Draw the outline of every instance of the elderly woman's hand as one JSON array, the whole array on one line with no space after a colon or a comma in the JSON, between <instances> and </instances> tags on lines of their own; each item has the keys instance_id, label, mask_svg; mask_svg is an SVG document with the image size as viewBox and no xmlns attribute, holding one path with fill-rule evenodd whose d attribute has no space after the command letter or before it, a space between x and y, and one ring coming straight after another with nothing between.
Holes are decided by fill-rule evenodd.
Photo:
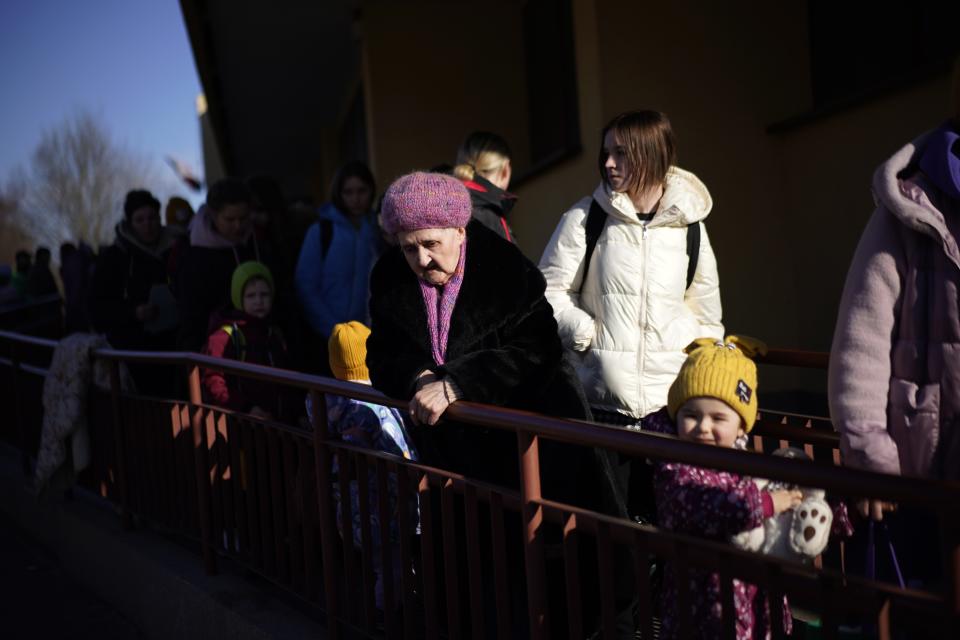
<instances>
[{"instance_id":1,"label":"elderly woman's hand","mask_svg":"<svg viewBox=\"0 0 960 640\"><path fill-rule=\"evenodd\" d=\"M430 426L435 425L451 403L461 398L462 394L453 381L448 378L427 383L422 386L412 399L409 406L409 413L414 422L419 425L423 424Z\"/></svg>"}]
</instances>

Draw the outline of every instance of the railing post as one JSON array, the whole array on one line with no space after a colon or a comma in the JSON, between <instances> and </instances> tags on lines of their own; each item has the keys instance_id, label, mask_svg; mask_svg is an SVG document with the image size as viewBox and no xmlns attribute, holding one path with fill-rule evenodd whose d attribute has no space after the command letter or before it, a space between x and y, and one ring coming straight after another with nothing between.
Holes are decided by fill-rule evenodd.
<instances>
[{"instance_id":1,"label":"railing post","mask_svg":"<svg viewBox=\"0 0 960 640\"><path fill-rule=\"evenodd\" d=\"M336 561L335 536L337 535L333 520L333 507L330 494L330 481L331 455L327 445L328 431L327 404L325 394L311 388L310 393L312 408L311 424L312 422L319 512L320 518L325 598L327 606L327 631L330 638L334 640L340 636L338 617L340 613L339 608L337 581L335 573ZM350 532L350 526L348 522L343 528ZM351 544L347 540L343 544ZM344 499L350 499L347 494Z\"/></svg>"},{"instance_id":2,"label":"railing post","mask_svg":"<svg viewBox=\"0 0 960 640\"><path fill-rule=\"evenodd\" d=\"M210 478L208 473L206 433L203 423L203 412L199 366L191 365L189 371L188 382L191 407L191 428L193 441L194 457L198 496L199 519L201 538L201 548L205 571L209 575L215 575L217 571L216 557L214 553L211 511Z\"/></svg>"},{"instance_id":3,"label":"railing post","mask_svg":"<svg viewBox=\"0 0 960 640\"><path fill-rule=\"evenodd\" d=\"M27 440L27 432L24 423L24 418L21 406L21 395L19 386L20 378L20 361L17 352L17 347L16 342L10 341L10 350L12 369L12 387L14 411L14 418L16 422L20 444L21 456L21 464L24 477L29 477L31 472L29 453L29 444Z\"/></svg>"},{"instance_id":4,"label":"railing post","mask_svg":"<svg viewBox=\"0 0 960 640\"><path fill-rule=\"evenodd\" d=\"M123 529L128 531L132 529L133 525L128 503L128 492L125 459L125 448L124 443L125 433L120 402L121 387L120 383L119 364L117 360L111 359L109 365L112 413L114 427L113 431L115 448L115 460L116 483L122 525Z\"/></svg>"},{"instance_id":5,"label":"railing post","mask_svg":"<svg viewBox=\"0 0 960 640\"><path fill-rule=\"evenodd\" d=\"M542 507L539 503L542 497L539 458L539 447L538 436L518 431L517 436L520 461L522 515L524 526L524 549L527 580L528 608L531 640L542 640L548 637L544 555L542 534L543 514Z\"/></svg>"}]
</instances>

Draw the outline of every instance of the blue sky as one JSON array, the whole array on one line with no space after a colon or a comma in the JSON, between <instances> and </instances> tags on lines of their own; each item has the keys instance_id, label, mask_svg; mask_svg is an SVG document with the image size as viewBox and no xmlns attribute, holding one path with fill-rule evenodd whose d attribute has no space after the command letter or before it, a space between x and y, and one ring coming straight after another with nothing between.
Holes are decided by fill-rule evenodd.
<instances>
[{"instance_id":1,"label":"blue sky","mask_svg":"<svg viewBox=\"0 0 960 640\"><path fill-rule=\"evenodd\" d=\"M168 153L185 161L202 177L199 125L194 102L201 90L178 1L174 0L4 0L0 3L0 183L15 165L27 163L43 132L57 125L80 108L99 116L116 140L157 164L160 175L175 181L174 174L161 163Z\"/></svg>"}]
</instances>

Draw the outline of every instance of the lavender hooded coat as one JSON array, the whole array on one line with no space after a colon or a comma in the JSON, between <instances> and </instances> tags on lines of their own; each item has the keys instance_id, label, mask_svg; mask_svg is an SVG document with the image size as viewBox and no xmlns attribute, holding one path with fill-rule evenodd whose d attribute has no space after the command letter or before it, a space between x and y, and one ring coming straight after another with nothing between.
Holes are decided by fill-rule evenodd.
<instances>
[{"instance_id":1,"label":"lavender hooded coat","mask_svg":"<svg viewBox=\"0 0 960 640\"><path fill-rule=\"evenodd\" d=\"M832 419L841 436L841 448L848 466L886 473L949 479L960 479L960 301L960 251L956 240L960 237L960 204L941 193L914 167L927 136L922 136L897 152L873 174L873 191L877 207L863 232L847 277L832 346L829 375L829 396Z\"/></svg>"}]
</instances>

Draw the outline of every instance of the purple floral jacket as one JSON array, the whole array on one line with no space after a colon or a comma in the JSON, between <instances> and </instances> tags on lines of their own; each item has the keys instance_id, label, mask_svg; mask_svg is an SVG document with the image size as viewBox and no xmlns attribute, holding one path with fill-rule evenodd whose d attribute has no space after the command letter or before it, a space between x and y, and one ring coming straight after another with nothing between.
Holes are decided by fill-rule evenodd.
<instances>
[{"instance_id":1,"label":"purple floral jacket","mask_svg":"<svg viewBox=\"0 0 960 640\"><path fill-rule=\"evenodd\" d=\"M759 526L764 519L773 516L773 505L768 493L760 491L752 479L732 473L672 462L656 462L654 472L654 487L659 526L663 529L719 541L727 541L734 535ZM718 574L693 570L689 575L688 596L692 606L691 612L677 611L678 589L672 569L668 566L665 571L664 586L662 590L662 638L674 638L679 636L679 615L692 615L694 636L698 638L722 638L721 584ZM737 640L770 637L769 603L765 592L754 585L734 579L733 584ZM676 427L665 408L643 419L642 430L676 435ZM784 631L789 634L792 630L792 618L789 607L784 599Z\"/></svg>"}]
</instances>

